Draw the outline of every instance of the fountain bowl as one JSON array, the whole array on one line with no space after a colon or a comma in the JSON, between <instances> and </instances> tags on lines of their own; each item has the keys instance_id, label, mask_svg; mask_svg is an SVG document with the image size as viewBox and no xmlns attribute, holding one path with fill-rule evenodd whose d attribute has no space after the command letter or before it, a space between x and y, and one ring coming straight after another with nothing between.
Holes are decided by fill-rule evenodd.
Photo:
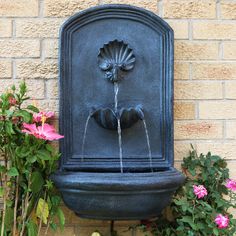
<instances>
[{"instance_id":1,"label":"fountain bowl","mask_svg":"<svg viewBox=\"0 0 236 236\"><path fill-rule=\"evenodd\" d=\"M59 171L51 177L62 194L65 204L79 216L84 218L88 218L110 220L127 220L148 219L160 215L162 210L169 204L172 196L175 191L184 181L183 175L174 168L171 167L167 170L143 173L113 173L77 172Z\"/></svg>"},{"instance_id":2,"label":"fountain bowl","mask_svg":"<svg viewBox=\"0 0 236 236\"><path fill-rule=\"evenodd\" d=\"M111 108L105 108L95 109L92 114L92 116L98 124L102 127L106 129L115 130L117 130L117 124L118 124L117 120L119 117L121 125L121 129L124 129L129 128L139 121L144 119L144 115L140 105L139 107L139 105L135 107L123 108L119 109L116 114Z\"/></svg>"}]
</instances>

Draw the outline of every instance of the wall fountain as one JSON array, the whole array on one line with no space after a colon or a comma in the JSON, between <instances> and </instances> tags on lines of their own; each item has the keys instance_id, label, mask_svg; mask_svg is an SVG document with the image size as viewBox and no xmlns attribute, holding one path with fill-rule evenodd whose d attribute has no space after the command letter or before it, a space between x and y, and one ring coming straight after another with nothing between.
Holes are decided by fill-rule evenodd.
<instances>
[{"instance_id":1,"label":"wall fountain","mask_svg":"<svg viewBox=\"0 0 236 236\"><path fill-rule=\"evenodd\" d=\"M112 220L125 219L146 219L159 215L168 204L173 193L184 181L182 174L173 168L173 114L172 110L173 100L173 31L167 23L153 13L140 8L124 5L104 5L86 10L71 17L62 25L60 39L60 131L65 137L60 143L60 149L62 156L60 168L53 177L57 187L61 191L65 204L81 217Z\"/></svg>"}]
</instances>

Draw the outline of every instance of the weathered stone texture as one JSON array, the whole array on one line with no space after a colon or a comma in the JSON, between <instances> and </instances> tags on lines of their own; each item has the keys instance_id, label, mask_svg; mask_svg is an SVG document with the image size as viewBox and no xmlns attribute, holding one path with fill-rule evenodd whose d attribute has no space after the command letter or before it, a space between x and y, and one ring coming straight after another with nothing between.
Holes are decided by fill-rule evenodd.
<instances>
[{"instance_id":1,"label":"weathered stone texture","mask_svg":"<svg viewBox=\"0 0 236 236\"><path fill-rule=\"evenodd\" d=\"M16 67L16 72L17 78L39 78L46 79L57 78L58 76L58 62L53 60L47 60L43 61L37 60L25 60L17 62Z\"/></svg>"},{"instance_id":2,"label":"weathered stone texture","mask_svg":"<svg viewBox=\"0 0 236 236\"><path fill-rule=\"evenodd\" d=\"M44 81L42 80L33 80L31 79L26 81L26 86L27 84L28 90L27 95L31 97L33 99L44 99L45 97L45 90ZM14 83L18 87L21 81L19 80L14 80L6 79L8 80L2 79L1 80L0 93L2 93L6 91L8 88L9 90Z\"/></svg>"},{"instance_id":3,"label":"weathered stone texture","mask_svg":"<svg viewBox=\"0 0 236 236\"><path fill-rule=\"evenodd\" d=\"M236 1L234 0L225 0L220 2L221 10L221 15L222 19L236 19Z\"/></svg>"},{"instance_id":4,"label":"weathered stone texture","mask_svg":"<svg viewBox=\"0 0 236 236\"><path fill-rule=\"evenodd\" d=\"M195 103L191 102L175 102L174 105L174 118L175 120L188 119L194 119L195 117Z\"/></svg>"},{"instance_id":5,"label":"weathered stone texture","mask_svg":"<svg viewBox=\"0 0 236 236\"><path fill-rule=\"evenodd\" d=\"M188 29L188 21L171 20L167 20L167 21L174 31L174 38L177 39L187 39L189 35L187 34L189 34Z\"/></svg>"},{"instance_id":6,"label":"weathered stone texture","mask_svg":"<svg viewBox=\"0 0 236 236\"><path fill-rule=\"evenodd\" d=\"M228 22L210 21L198 21L193 23L193 38L196 39L220 39L218 40L225 39L236 39L236 24L233 22Z\"/></svg>"},{"instance_id":7,"label":"weathered stone texture","mask_svg":"<svg viewBox=\"0 0 236 236\"><path fill-rule=\"evenodd\" d=\"M174 132L176 141L177 140L184 140L203 139L219 139L223 137L223 127L222 122L208 121L175 121L174 128L175 126L175 132Z\"/></svg>"},{"instance_id":8,"label":"weathered stone texture","mask_svg":"<svg viewBox=\"0 0 236 236\"><path fill-rule=\"evenodd\" d=\"M202 18L211 19L216 17L216 1L212 0L187 0L189 1L183 0L164 0L163 3L164 17L169 18Z\"/></svg>"},{"instance_id":9,"label":"weathered stone texture","mask_svg":"<svg viewBox=\"0 0 236 236\"><path fill-rule=\"evenodd\" d=\"M225 98L230 99L236 99L236 81L229 81L225 82Z\"/></svg>"},{"instance_id":10,"label":"weathered stone texture","mask_svg":"<svg viewBox=\"0 0 236 236\"><path fill-rule=\"evenodd\" d=\"M236 139L236 122L235 120L233 121L227 121L226 124L226 138L229 139Z\"/></svg>"},{"instance_id":11,"label":"weathered stone texture","mask_svg":"<svg viewBox=\"0 0 236 236\"><path fill-rule=\"evenodd\" d=\"M204 79L221 80L236 79L236 63L193 63L192 66L193 79L197 79L199 80Z\"/></svg>"},{"instance_id":12,"label":"weathered stone texture","mask_svg":"<svg viewBox=\"0 0 236 236\"><path fill-rule=\"evenodd\" d=\"M126 4L133 5L139 7L145 8L146 9L157 13L158 9L158 4L159 0L101 0L101 3L104 4Z\"/></svg>"},{"instance_id":13,"label":"weathered stone texture","mask_svg":"<svg viewBox=\"0 0 236 236\"><path fill-rule=\"evenodd\" d=\"M0 19L0 37L11 37L12 33L12 21L8 19Z\"/></svg>"},{"instance_id":14,"label":"weathered stone texture","mask_svg":"<svg viewBox=\"0 0 236 236\"><path fill-rule=\"evenodd\" d=\"M235 100L229 101L231 100L219 101L221 100L217 101L218 100L214 101L203 101L199 102L199 118L202 119L236 119L236 102Z\"/></svg>"},{"instance_id":15,"label":"weathered stone texture","mask_svg":"<svg viewBox=\"0 0 236 236\"><path fill-rule=\"evenodd\" d=\"M219 48L219 44L218 43L214 41L210 42L192 41L177 41L175 44L175 58L178 60L214 60L218 59L219 55L218 48Z\"/></svg>"},{"instance_id":16,"label":"weathered stone texture","mask_svg":"<svg viewBox=\"0 0 236 236\"><path fill-rule=\"evenodd\" d=\"M175 81L174 95L175 99L219 99L223 98L223 90L222 83L220 82L210 82L212 83L206 82L184 81Z\"/></svg>"},{"instance_id":17,"label":"weathered stone texture","mask_svg":"<svg viewBox=\"0 0 236 236\"><path fill-rule=\"evenodd\" d=\"M77 12L83 10L92 6L98 5L99 1L100 0L45 0L44 7L44 14L45 16L54 17L64 17L72 15Z\"/></svg>"},{"instance_id":18,"label":"weathered stone texture","mask_svg":"<svg viewBox=\"0 0 236 236\"><path fill-rule=\"evenodd\" d=\"M40 42L37 40L24 40L20 39L14 40L15 39L11 39L7 40L0 40L0 56L3 57L39 57L40 55Z\"/></svg>"},{"instance_id":19,"label":"weathered stone texture","mask_svg":"<svg viewBox=\"0 0 236 236\"><path fill-rule=\"evenodd\" d=\"M225 41L223 44L223 58L225 59L232 60L236 60L236 41Z\"/></svg>"},{"instance_id":20,"label":"weathered stone texture","mask_svg":"<svg viewBox=\"0 0 236 236\"><path fill-rule=\"evenodd\" d=\"M38 0L1 0L0 3L0 17L2 16L7 17L5 16L16 17L31 17L38 16L39 8L38 9L39 3L38 5Z\"/></svg>"},{"instance_id":21,"label":"weathered stone texture","mask_svg":"<svg viewBox=\"0 0 236 236\"><path fill-rule=\"evenodd\" d=\"M174 65L174 79L179 80L185 80L189 79L190 73L190 67L189 63L187 63L175 62Z\"/></svg>"},{"instance_id":22,"label":"weathered stone texture","mask_svg":"<svg viewBox=\"0 0 236 236\"><path fill-rule=\"evenodd\" d=\"M58 58L58 40L56 39L57 40L51 39L45 39L43 43L44 46L43 47L44 51L43 51L45 58Z\"/></svg>"},{"instance_id":23,"label":"weathered stone texture","mask_svg":"<svg viewBox=\"0 0 236 236\"><path fill-rule=\"evenodd\" d=\"M12 65L11 61L8 61L0 60L0 78L11 78L12 74Z\"/></svg>"},{"instance_id":24,"label":"weathered stone texture","mask_svg":"<svg viewBox=\"0 0 236 236\"><path fill-rule=\"evenodd\" d=\"M46 38L55 37L55 38L59 37L59 28L64 20L60 19L32 19L22 20L20 19L16 21L16 35L17 37L36 38Z\"/></svg>"}]
</instances>

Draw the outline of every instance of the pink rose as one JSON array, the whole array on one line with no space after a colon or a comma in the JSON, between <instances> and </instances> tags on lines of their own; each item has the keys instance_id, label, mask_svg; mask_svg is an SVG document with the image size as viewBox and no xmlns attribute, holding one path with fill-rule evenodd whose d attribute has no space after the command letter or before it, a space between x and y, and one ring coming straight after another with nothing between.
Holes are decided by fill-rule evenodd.
<instances>
[{"instance_id":1,"label":"pink rose","mask_svg":"<svg viewBox=\"0 0 236 236\"><path fill-rule=\"evenodd\" d=\"M215 223L217 224L218 228L223 229L223 228L227 228L229 224L229 220L228 216L223 216L222 214L218 214L215 219Z\"/></svg>"},{"instance_id":2,"label":"pink rose","mask_svg":"<svg viewBox=\"0 0 236 236\"><path fill-rule=\"evenodd\" d=\"M229 179L226 181L226 185L225 186L229 189L233 191L236 191L236 181L231 179Z\"/></svg>"},{"instance_id":3,"label":"pink rose","mask_svg":"<svg viewBox=\"0 0 236 236\"><path fill-rule=\"evenodd\" d=\"M207 195L208 193L206 189L203 185L200 185L196 186L198 185L193 185L193 191L195 195L196 195L198 199L200 199Z\"/></svg>"}]
</instances>

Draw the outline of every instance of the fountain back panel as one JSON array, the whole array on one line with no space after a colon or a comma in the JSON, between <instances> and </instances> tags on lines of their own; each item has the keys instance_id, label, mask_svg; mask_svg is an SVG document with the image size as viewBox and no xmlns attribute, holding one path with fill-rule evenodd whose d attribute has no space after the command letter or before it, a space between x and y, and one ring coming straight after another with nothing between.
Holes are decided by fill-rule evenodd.
<instances>
[{"instance_id":1,"label":"fountain back panel","mask_svg":"<svg viewBox=\"0 0 236 236\"><path fill-rule=\"evenodd\" d=\"M89 218L108 219L145 219L159 215L164 207L169 203L172 194L185 179L173 166L173 32L169 25L153 13L140 8L124 5L104 5L86 10L71 17L62 25L60 39L60 131L65 137L60 143L62 158L60 169L53 177L57 186L62 193L65 203L80 216Z\"/></svg>"}]
</instances>

